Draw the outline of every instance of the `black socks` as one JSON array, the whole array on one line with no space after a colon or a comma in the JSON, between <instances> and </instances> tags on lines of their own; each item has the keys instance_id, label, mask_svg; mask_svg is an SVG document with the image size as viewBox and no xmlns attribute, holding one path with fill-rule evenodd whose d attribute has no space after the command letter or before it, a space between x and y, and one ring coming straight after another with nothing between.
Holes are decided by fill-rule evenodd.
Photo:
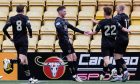
<instances>
[{"instance_id":1,"label":"black socks","mask_svg":"<svg viewBox=\"0 0 140 84\"><path fill-rule=\"evenodd\" d=\"M10 62L13 64L17 63L18 64L19 64L23 67L24 73L26 77L26 78L30 79L28 78L31 78L31 74L29 68L30 67L26 64L20 64L21 60L19 58L17 59L10 59Z\"/></svg>"},{"instance_id":2,"label":"black socks","mask_svg":"<svg viewBox=\"0 0 140 84\"><path fill-rule=\"evenodd\" d=\"M76 68L77 66L76 61L69 61L68 64L68 66L70 70L72 75L75 75L76 73Z\"/></svg>"},{"instance_id":3,"label":"black socks","mask_svg":"<svg viewBox=\"0 0 140 84\"><path fill-rule=\"evenodd\" d=\"M75 61L73 61L73 68L76 75L77 72L77 62Z\"/></svg>"},{"instance_id":4,"label":"black socks","mask_svg":"<svg viewBox=\"0 0 140 84\"><path fill-rule=\"evenodd\" d=\"M108 67L104 67L103 65L103 72L102 73L105 77L105 75L108 71Z\"/></svg>"},{"instance_id":5,"label":"black socks","mask_svg":"<svg viewBox=\"0 0 140 84\"><path fill-rule=\"evenodd\" d=\"M113 68L114 68L112 64L108 64L108 68L109 68L111 72Z\"/></svg>"},{"instance_id":6,"label":"black socks","mask_svg":"<svg viewBox=\"0 0 140 84\"><path fill-rule=\"evenodd\" d=\"M20 59L10 59L10 60L12 64L17 63L19 64L21 61Z\"/></svg>"},{"instance_id":7,"label":"black socks","mask_svg":"<svg viewBox=\"0 0 140 84\"><path fill-rule=\"evenodd\" d=\"M102 75L106 76L104 75L107 73L108 69L108 67L105 67L104 64L104 60L102 59L100 64L101 66L102 68L103 66L103 70Z\"/></svg>"},{"instance_id":8,"label":"black socks","mask_svg":"<svg viewBox=\"0 0 140 84\"><path fill-rule=\"evenodd\" d=\"M31 74L29 68L30 67L26 64L24 65L22 65L24 70L25 75L28 79L31 78Z\"/></svg>"},{"instance_id":9,"label":"black socks","mask_svg":"<svg viewBox=\"0 0 140 84\"><path fill-rule=\"evenodd\" d=\"M127 71L126 63L123 58L120 59L121 61L123 73L125 71Z\"/></svg>"},{"instance_id":10,"label":"black socks","mask_svg":"<svg viewBox=\"0 0 140 84\"><path fill-rule=\"evenodd\" d=\"M118 76L119 75L121 75L121 70L119 69L122 69L122 72L127 71L126 63L125 62L123 58L115 60L116 62L116 67Z\"/></svg>"},{"instance_id":11,"label":"black socks","mask_svg":"<svg viewBox=\"0 0 140 84\"><path fill-rule=\"evenodd\" d=\"M120 70L122 65L120 61L120 59L114 61L116 61L116 67L118 76L119 75L121 75L121 70Z\"/></svg>"}]
</instances>

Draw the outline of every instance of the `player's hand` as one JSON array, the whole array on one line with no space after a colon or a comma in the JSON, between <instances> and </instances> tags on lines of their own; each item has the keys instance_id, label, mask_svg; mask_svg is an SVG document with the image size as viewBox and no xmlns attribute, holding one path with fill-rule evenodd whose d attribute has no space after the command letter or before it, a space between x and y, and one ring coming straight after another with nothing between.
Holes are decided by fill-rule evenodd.
<instances>
[{"instance_id":1,"label":"player's hand","mask_svg":"<svg viewBox=\"0 0 140 84\"><path fill-rule=\"evenodd\" d=\"M126 28L129 35L130 33L131 35L131 31L130 30Z\"/></svg>"},{"instance_id":2,"label":"player's hand","mask_svg":"<svg viewBox=\"0 0 140 84\"><path fill-rule=\"evenodd\" d=\"M89 35L89 31L85 31L84 34L85 35Z\"/></svg>"},{"instance_id":3,"label":"player's hand","mask_svg":"<svg viewBox=\"0 0 140 84\"><path fill-rule=\"evenodd\" d=\"M124 32L128 32L126 33L131 34L131 31L128 29L123 27L122 30Z\"/></svg>"},{"instance_id":4,"label":"player's hand","mask_svg":"<svg viewBox=\"0 0 140 84\"><path fill-rule=\"evenodd\" d=\"M91 31L87 34L89 35L93 35L93 32Z\"/></svg>"},{"instance_id":5,"label":"player's hand","mask_svg":"<svg viewBox=\"0 0 140 84\"><path fill-rule=\"evenodd\" d=\"M128 32L129 34L133 34L132 33L129 29Z\"/></svg>"},{"instance_id":6,"label":"player's hand","mask_svg":"<svg viewBox=\"0 0 140 84\"><path fill-rule=\"evenodd\" d=\"M85 31L84 34L87 35L92 35L92 32L89 31Z\"/></svg>"},{"instance_id":7,"label":"player's hand","mask_svg":"<svg viewBox=\"0 0 140 84\"><path fill-rule=\"evenodd\" d=\"M92 20L93 23L98 24L99 22L97 20L93 19Z\"/></svg>"}]
</instances>

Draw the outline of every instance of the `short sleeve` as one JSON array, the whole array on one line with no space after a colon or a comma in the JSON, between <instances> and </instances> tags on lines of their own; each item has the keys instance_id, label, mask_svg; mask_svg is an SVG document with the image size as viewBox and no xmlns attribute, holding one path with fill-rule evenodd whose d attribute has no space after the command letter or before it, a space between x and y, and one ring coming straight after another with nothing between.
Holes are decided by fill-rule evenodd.
<instances>
[{"instance_id":1,"label":"short sleeve","mask_svg":"<svg viewBox=\"0 0 140 84\"><path fill-rule=\"evenodd\" d=\"M99 32L100 31L102 27L102 23L100 21L95 30L97 32Z\"/></svg>"}]
</instances>

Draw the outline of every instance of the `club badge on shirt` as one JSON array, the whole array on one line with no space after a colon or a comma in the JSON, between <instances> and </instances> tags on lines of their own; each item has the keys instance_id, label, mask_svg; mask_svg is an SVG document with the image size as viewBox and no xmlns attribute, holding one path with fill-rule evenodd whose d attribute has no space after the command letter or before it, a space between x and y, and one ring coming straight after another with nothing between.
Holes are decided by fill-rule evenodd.
<instances>
[{"instance_id":1,"label":"club badge on shirt","mask_svg":"<svg viewBox=\"0 0 140 84\"><path fill-rule=\"evenodd\" d=\"M60 25L60 22L57 22L56 24L57 26Z\"/></svg>"},{"instance_id":2,"label":"club badge on shirt","mask_svg":"<svg viewBox=\"0 0 140 84\"><path fill-rule=\"evenodd\" d=\"M67 25L64 25L64 29L67 30Z\"/></svg>"}]
</instances>

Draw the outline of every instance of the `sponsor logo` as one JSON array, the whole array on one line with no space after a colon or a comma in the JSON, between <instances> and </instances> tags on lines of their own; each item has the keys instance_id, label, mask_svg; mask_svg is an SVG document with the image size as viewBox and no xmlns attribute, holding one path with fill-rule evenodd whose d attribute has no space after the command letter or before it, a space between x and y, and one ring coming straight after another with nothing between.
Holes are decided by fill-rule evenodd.
<instances>
[{"instance_id":1,"label":"sponsor logo","mask_svg":"<svg viewBox=\"0 0 140 84\"><path fill-rule=\"evenodd\" d=\"M58 57L50 57L45 60L45 62L40 62L39 59L43 58L41 56L37 56L35 59L35 63L39 66L43 66L43 71L46 76L50 79L58 79L63 76L64 72L65 74L65 69L66 69L64 61L60 58Z\"/></svg>"},{"instance_id":2,"label":"sponsor logo","mask_svg":"<svg viewBox=\"0 0 140 84\"><path fill-rule=\"evenodd\" d=\"M100 73L96 72L98 73L80 73L76 74L81 78L83 79L81 80L91 80L95 79L98 80L100 76ZM135 75L135 73L129 73L129 77L128 80L134 77ZM106 74L104 80L109 80L110 78L110 74Z\"/></svg>"},{"instance_id":3,"label":"sponsor logo","mask_svg":"<svg viewBox=\"0 0 140 84\"><path fill-rule=\"evenodd\" d=\"M92 56L89 54L81 54L80 56L78 65L81 66L91 66L87 68L78 68L78 71L102 71L102 68L98 67L94 67L96 66L100 66L101 61L103 58L104 57L96 56ZM124 61L125 59L126 65L130 66L134 66L132 67L128 67L128 70L131 71L136 71L137 70L137 66L139 61L139 57L137 56L132 56L134 57L126 56L128 57L123 57ZM111 58L110 56L110 64L111 62L114 66L115 65L115 61L112 56ZM89 60L84 60L87 59Z\"/></svg>"}]
</instances>

